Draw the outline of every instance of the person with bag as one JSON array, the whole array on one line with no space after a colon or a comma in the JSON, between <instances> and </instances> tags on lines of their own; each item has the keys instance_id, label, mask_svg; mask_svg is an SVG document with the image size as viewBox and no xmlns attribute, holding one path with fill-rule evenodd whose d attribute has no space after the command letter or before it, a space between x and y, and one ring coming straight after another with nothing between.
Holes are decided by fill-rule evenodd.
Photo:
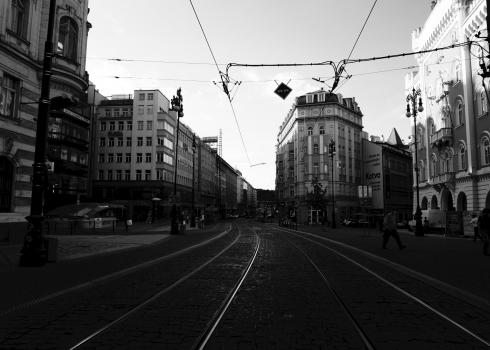
<instances>
[{"instance_id":1,"label":"person with bag","mask_svg":"<svg viewBox=\"0 0 490 350\"><path fill-rule=\"evenodd\" d=\"M393 236L397 243L400 250L401 250L407 247L402 244L400 237L397 231L396 220L396 215L395 211L389 211L385 216L383 220L383 241L382 248L387 250L387 244L390 237Z\"/></svg>"}]
</instances>

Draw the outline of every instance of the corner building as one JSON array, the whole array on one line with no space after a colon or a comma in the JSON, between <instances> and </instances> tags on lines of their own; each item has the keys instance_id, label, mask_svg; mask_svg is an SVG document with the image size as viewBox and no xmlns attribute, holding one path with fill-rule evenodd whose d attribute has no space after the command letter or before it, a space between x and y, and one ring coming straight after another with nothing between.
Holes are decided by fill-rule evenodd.
<instances>
[{"instance_id":1,"label":"corner building","mask_svg":"<svg viewBox=\"0 0 490 350\"><path fill-rule=\"evenodd\" d=\"M361 181L361 154L362 113L354 98L345 98L340 94L329 93L322 89L298 97L279 129L276 152L276 193L280 216L285 217L294 210L298 223L320 223L331 219L332 207L335 208L337 222L358 211L359 203L357 191ZM324 192L322 206L313 205L308 198L313 193L315 184L320 184ZM336 144L336 152L332 160L329 154L329 144L332 139ZM334 205L332 201L332 193L334 197Z\"/></svg>"},{"instance_id":2,"label":"corner building","mask_svg":"<svg viewBox=\"0 0 490 350\"><path fill-rule=\"evenodd\" d=\"M414 51L427 50L476 40L480 43L416 55L419 70L407 75L405 85L408 93L414 89L420 89L424 107L424 112L418 114L416 128L411 132L417 132L418 145L412 145L412 154L417 151L420 185L420 206L425 214L432 211L446 215L447 212L456 212L460 220L467 219L472 212L478 212L485 207L490 207L490 117L488 113L488 77L484 83L480 74L480 63L484 62L488 67L488 44L476 38L477 32L486 33L486 22L487 10L485 1L441 0L433 3L430 14L423 26L412 33L412 46ZM413 201L414 212L417 204Z\"/></svg>"}]
</instances>

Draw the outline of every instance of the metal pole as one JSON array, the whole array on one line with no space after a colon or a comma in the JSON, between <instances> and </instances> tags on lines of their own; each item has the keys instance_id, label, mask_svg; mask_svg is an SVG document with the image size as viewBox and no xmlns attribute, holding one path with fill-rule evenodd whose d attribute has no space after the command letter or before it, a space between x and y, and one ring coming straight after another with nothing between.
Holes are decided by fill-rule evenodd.
<instances>
[{"instance_id":1,"label":"metal pole","mask_svg":"<svg viewBox=\"0 0 490 350\"><path fill-rule=\"evenodd\" d=\"M194 186L195 178L195 151L196 149L195 134L193 134L193 140L192 147L193 151L192 168L192 197L191 218L191 227L196 227L195 202L195 190Z\"/></svg>"},{"instance_id":2,"label":"metal pole","mask_svg":"<svg viewBox=\"0 0 490 350\"><path fill-rule=\"evenodd\" d=\"M331 166L331 170L332 194L332 221L331 228L336 228L335 207L334 183L334 165L335 145L335 141L331 139L330 146Z\"/></svg>"},{"instance_id":3,"label":"metal pole","mask_svg":"<svg viewBox=\"0 0 490 350\"><path fill-rule=\"evenodd\" d=\"M45 44L44 58L41 87L41 93L39 101L33 169L30 215L26 218L29 223L28 230L25 236L19 263L22 266L33 266L45 264L47 259L47 250L45 246L42 224L44 219L43 214L44 191L47 182L46 154L49 112L50 106L50 83L52 72L53 42L54 21L55 17L56 0L50 0L47 33Z\"/></svg>"},{"instance_id":4,"label":"metal pole","mask_svg":"<svg viewBox=\"0 0 490 350\"><path fill-rule=\"evenodd\" d=\"M179 234L179 229L177 217L176 197L177 193L177 182L178 160L179 134L180 124L180 119L183 115L182 96L180 87L177 91L177 96L172 97L172 109L177 111L177 115L176 144L174 145L175 149L174 172L174 184L173 195L174 197L172 209L171 234Z\"/></svg>"}]
</instances>

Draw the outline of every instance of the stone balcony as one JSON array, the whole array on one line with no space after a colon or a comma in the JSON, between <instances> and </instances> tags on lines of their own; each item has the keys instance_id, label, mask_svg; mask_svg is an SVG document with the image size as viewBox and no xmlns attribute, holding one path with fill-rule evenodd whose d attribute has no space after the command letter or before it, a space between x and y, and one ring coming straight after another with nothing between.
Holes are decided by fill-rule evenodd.
<instances>
[{"instance_id":1,"label":"stone balcony","mask_svg":"<svg viewBox=\"0 0 490 350\"><path fill-rule=\"evenodd\" d=\"M431 178L430 182L434 188L438 191L445 187L454 190L455 184L455 172L452 171L437 175Z\"/></svg>"},{"instance_id":2,"label":"stone balcony","mask_svg":"<svg viewBox=\"0 0 490 350\"><path fill-rule=\"evenodd\" d=\"M430 135L430 142L433 147L437 147L438 148L444 146L452 146L453 144L453 132L452 128L442 128L438 130L434 133L435 134Z\"/></svg>"}]
</instances>

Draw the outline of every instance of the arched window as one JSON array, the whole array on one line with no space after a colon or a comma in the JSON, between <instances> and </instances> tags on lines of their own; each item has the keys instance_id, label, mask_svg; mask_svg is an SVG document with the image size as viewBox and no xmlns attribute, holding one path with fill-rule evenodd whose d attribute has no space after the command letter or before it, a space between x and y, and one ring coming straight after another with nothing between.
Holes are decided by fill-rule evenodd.
<instances>
[{"instance_id":1,"label":"arched window","mask_svg":"<svg viewBox=\"0 0 490 350\"><path fill-rule=\"evenodd\" d=\"M466 159L466 149L465 145L461 143L459 147L459 168L460 170L464 170L467 168Z\"/></svg>"},{"instance_id":2,"label":"arched window","mask_svg":"<svg viewBox=\"0 0 490 350\"><path fill-rule=\"evenodd\" d=\"M456 82L461 81L461 64L459 60L456 60L455 67L455 80Z\"/></svg>"},{"instance_id":3,"label":"arched window","mask_svg":"<svg viewBox=\"0 0 490 350\"><path fill-rule=\"evenodd\" d=\"M419 176L421 181L425 181L426 179L425 165L423 160L419 161Z\"/></svg>"},{"instance_id":4,"label":"arched window","mask_svg":"<svg viewBox=\"0 0 490 350\"><path fill-rule=\"evenodd\" d=\"M431 158L430 167L430 176L433 177L437 176L437 157L433 154Z\"/></svg>"},{"instance_id":5,"label":"arched window","mask_svg":"<svg viewBox=\"0 0 490 350\"><path fill-rule=\"evenodd\" d=\"M486 136L484 137L483 137L481 142L482 158L482 165L486 165L490 164L490 141L488 137Z\"/></svg>"},{"instance_id":6,"label":"arched window","mask_svg":"<svg viewBox=\"0 0 490 350\"><path fill-rule=\"evenodd\" d=\"M483 115L487 113L488 111L488 107L486 95L486 91L485 90L480 93L480 104L481 114Z\"/></svg>"},{"instance_id":7,"label":"arched window","mask_svg":"<svg viewBox=\"0 0 490 350\"><path fill-rule=\"evenodd\" d=\"M29 4L29 0L12 0L11 9L11 23L10 28L14 33L23 38L27 37L28 16Z\"/></svg>"},{"instance_id":8,"label":"arched window","mask_svg":"<svg viewBox=\"0 0 490 350\"><path fill-rule=\"evenodd\" d=\"M78 36L78 27L75 21L71 17L65 16L60 19L58 42L58 52L67 58L68 58L76 62L77 58Z\"/></svg>"},{"instance_id":9,"label":"arched window","mask_svg":"<svg viewBox=\"0 0 490 350\"><path fill-rule=\"evenodd\" d=\"M325 133L325 127L324 126L320 126L319 129L319 131L320 135L324 135Z\"/></svg>"},{"instance_id":10,"label":"arched window","mask_svg":"<svg viewBox=\"0 0 490 350\"><path fill-rule=\"evenodd\" d=\"M314 154L318 154L319 152L319 146L318 144L314 144L313 147L313 152Z\"/></svg>"},{"instance_id":11,"label":"arched window","mask_svg":"<svg viewBox=\"0 0 490 350\"><path fill-rule=\"evenodd\" d=\"M457 121L457 125L461 125L464 124L464 105L462 101L460 99L457 103L456 114Z\"/></svg>"},{"instance_id":12,"label":"arched window","mask_svg":"<svg viewBox=\"0 0 490 350\"><path fill-rule=\"evenodd\" d=\"M422 199L421 208L423 210L427 210L428 208L428 202L427 197L424 196Z\"/></svg>"},{"instance_id":13,"label":"arched window","mask_svg":"<svg viewBox=\"0 0 490 350\"><path fill-rule=\"evenodd\" d=\"M307 132L308 135L313 135L313 127L308 127Z\"/></svg>"}]
</instances>

